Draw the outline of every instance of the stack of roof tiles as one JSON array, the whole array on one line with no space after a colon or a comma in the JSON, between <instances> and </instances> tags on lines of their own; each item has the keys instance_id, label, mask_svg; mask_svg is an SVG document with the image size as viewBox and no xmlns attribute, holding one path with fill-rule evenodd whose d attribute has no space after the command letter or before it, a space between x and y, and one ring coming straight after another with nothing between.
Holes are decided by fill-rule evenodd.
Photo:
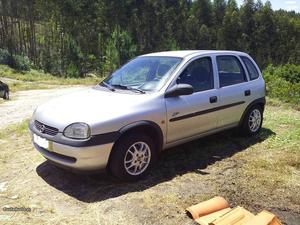
<instances>
[{"instance_id":1,"label":"stack of roof tiles","mask_svg":"<svg viewBox=\"0 0 300 225\"><path fill-rule=\"evenodd\" d=\"M247 210L242 207L238 206L234 208L230 208L229 204L224 198L220 197L215 197L207 201L203 202L196 205L194 205L186 209L188 216L195 220L198 224L203 225L282 225L278 218L273 214L265 210L256 215L253 214Z\"/></svg>"}]
</instances>

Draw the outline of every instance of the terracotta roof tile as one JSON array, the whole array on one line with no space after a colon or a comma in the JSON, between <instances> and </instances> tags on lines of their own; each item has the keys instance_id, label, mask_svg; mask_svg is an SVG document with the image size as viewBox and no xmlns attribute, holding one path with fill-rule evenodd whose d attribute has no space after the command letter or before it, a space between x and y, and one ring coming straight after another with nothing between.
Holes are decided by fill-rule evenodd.
<instances>
[{"instance_id":1,"label":"terracotta roof tile","mask_svg":"<svg viewBox=\"0 0 300 225\"><path fill-rule=\"evenodd\" d=\"M273 214L265 210L260 213L256 216L247 210L242 207L238 206L233 209L230 208L228 202L224 198L220 197L215 197L211 199L192 206L186 209L187 214L197 222L201 225L282 225L278 218Z\"/></svg>"}]
</instances>

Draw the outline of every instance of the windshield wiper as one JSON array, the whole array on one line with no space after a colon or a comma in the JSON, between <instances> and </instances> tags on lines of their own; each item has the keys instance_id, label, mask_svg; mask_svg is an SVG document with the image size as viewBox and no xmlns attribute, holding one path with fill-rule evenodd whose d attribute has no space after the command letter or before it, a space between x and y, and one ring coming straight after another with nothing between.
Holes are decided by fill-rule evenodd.
<instances>
[{"instance_id":1,"label":"windshield wiper","mask_svg":"<svg viewBox=\"0 0 300 225\"><path fill-rule=\"evenodd\" d=\"M114 87L125 90L138 91L140 93L145 94L145 91L144 91L140 89L131 87L132 86L127 86L119 84L116 84L111 86Z\"/></svg>"},{"instance_id":2,"label":"windshield wiper","mask_svg":"<svg viewBox=\"0 0 300 225\"><path fill-rule=\"evenodd\" d=\"M99 85L103 86L107 88L112 91L116 91L115 90L112 86L105 82L101 82Z\"/></svg>"}]
</instances>

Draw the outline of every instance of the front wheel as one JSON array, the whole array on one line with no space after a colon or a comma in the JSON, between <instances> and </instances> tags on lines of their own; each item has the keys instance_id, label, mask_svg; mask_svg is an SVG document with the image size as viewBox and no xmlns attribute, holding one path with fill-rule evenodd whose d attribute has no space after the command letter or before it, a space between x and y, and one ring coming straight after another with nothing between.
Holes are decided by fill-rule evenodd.
<instances>
[{"instance_id":1,"label":"front wheel","mask_svg":"<svg viewBox=\"0 0 300 225\"><path fill-rule=\"evenodd\" d=\"M242 123L242 125L240 128L242 134L247 135L253 135L257 134L260 130L262 125L263 119L263 111L261 107L262 106L256 105L252 107L251 107L246 114Z\"/></svg>"},{"instance_id":2,"label":"front wheel","mask_svg":"<svg viewBox=\"0 0 300 225\"><path fill-rule=\"evenodd\" d=\"M132 181L140 179L144 177L150 169L157 158L157 152L155 148L155 144L151 138L144 134L131 134L123 137L117 142L113 149L112 154L110 158L109 166L112 174L122 180Z\"/></svg>"}]
</instances>

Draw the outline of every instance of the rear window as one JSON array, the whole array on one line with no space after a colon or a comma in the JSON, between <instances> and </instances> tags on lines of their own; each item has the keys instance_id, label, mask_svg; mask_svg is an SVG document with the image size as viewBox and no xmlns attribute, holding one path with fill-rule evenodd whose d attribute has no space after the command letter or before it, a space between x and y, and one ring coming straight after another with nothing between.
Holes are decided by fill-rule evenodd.
<instances>
[{"instance_id":1,"label":"rear window","mask_svg":"<svg viewBox=\"0 0 300 225\"><path fill-rule=\"evenodd\" d=\"M238 58L234 56L228 55L224 56L217 56L218 71L219 75L220 87L222 87L236 84L241 83L247 81L244 70Z\"/></svg>"},{"instance_id":2,"label":"rear window","mask_svg":"<svg viewBox=\"0 0 300 225\"><path fill-rule=\"evenodd\" d=\"M259 77L259 73L252 61L247 57L245 56L241 56L241 58L246 66L246 68L250 77L250 80L253 80L258 78Z\"/></svg>"}]
</instances>

